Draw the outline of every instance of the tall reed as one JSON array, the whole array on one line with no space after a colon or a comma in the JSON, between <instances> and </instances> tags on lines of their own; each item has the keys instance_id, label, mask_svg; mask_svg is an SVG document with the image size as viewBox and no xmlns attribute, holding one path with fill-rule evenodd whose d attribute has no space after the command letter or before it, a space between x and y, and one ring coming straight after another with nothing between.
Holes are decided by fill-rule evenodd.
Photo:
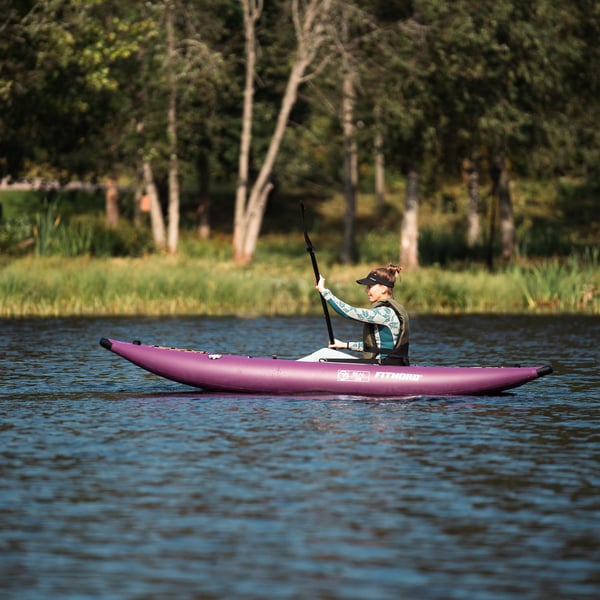
<instances>
[{"instance_id":1,"label":"tall reed","mask_svg":"<svg viewBox=\"0 0 600 600\"><path fill-rule=\"evenodd\" d=\"M157 255L144 258L90 258L28 257L15 259L0 268L0 317L91 315L236 315L240 316L319 315L322 309L314 285L314 276L308 259L304 253L297 256L260 260L248 267L237 266L228 261L216 261L209 258ZM431 267L403 274L394 294L413 313L488 313L577 312L600 315L598 252L587 257L573 258L563 262L557 260L532 266L519 266L494 274L482 269L454 271ZM363 288L354 281L372 269L372 263L344 266L323 259L319 264L329 287L338 295L354 305L369 305Z\"/></svg>"}]
</instances>

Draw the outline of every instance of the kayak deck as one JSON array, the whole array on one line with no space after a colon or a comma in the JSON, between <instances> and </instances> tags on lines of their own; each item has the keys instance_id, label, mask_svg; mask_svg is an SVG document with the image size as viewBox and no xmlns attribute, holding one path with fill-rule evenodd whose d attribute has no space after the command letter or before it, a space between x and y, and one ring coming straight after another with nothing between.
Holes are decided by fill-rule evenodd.
<instances>
[{"instance_id":1,"label":"kayak deck","mask_svg":"<svg viewBox=\"0 0 600 600\"><path fill-rule=\"evenodd\" d=\"M209 391L246 393L293 394L336 394L379 397L482 395L499 393L552 373L551 365L534 366L494 367L392 366L361 362L357 360L339 361L308 362L272 357L252 357L148 345L137 342L128 342L102 337L99 345L144 369L169 380Z\"/></svg>"}]
</instances>

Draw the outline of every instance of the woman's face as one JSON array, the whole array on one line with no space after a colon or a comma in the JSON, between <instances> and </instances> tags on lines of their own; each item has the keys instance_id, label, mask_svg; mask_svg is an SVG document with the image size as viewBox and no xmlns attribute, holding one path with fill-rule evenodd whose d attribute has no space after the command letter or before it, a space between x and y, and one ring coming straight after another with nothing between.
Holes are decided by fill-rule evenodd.
<instances>
[{"instance_id":1,"label":"woman's face","mask_svg":"<svg viewBox=\"0 0 600 600\"><path fill-rule=\"evenodd\" d=\"M370 302L376 302L384 299L389 297L390 293L390 288L382 284L375 284L371 285L366 285L366 293L368 297Z\"/></svg>"}]
</instances>

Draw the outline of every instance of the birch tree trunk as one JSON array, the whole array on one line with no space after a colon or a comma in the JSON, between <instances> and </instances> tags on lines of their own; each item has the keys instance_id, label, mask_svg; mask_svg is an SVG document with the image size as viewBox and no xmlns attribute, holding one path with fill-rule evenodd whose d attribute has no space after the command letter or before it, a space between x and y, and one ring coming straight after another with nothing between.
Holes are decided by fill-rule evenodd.
<instances>
[{"instance_id":1,"label":"birch tree trunk","mask_svg":"<svg viewBox=\"0 0 600 600\"><path fill-rule=\"evenodd\" d=\"M494 251L496 227L497 201L497 182L495 182L492 192L490 196L489 211L488 237L487 244L486 261L489 272L493 272L494 268Z\"/></svg>"},{"instance_id":2,"label":"birch tree trunk","mask_svg":"<svg viewBox=\"0 0 600 600\"><path fill-rule=\"evenodd\" d=\"M354 75L351 71L347 71L343 80L342 111L344 150L344 194L345 198L344 233L342 255L342 263L347 264L352 262L354 257L356 199L356 193L358 178L358 167L357 148L354 119L355 99Z\"/></svg>"},{"instance_id":3,"label":"birch tree trunk","mask_svg":"<svg viewBox=\"0 0 600 600\"><path fill-rule=\"evenodd\" d=\"M106 181L105 193L106 215L106 223L108 227L116 227L119 222L119 213L118 198L119 194L117 181L114 177L109 176Z\"/></svg>"},{"instance_id":4,"label":"birch tree trunk","mask_svg":"<svg viewBox=\"0 0 600 600\"><path fill-rule=\"evenodd\" d=\"M242 124L236 193L233 239L234 261L242 263L242 247L246 204L249 186L249 165L252 136L254 82L256 67L256 35L255 26L262 12L263 4L262 0L241 0L244 17L245 49L246 64Z\"/></svg>"},{"instance_id":5,"label":"birch tree trunk","mask_svg":"<svg viewBox=\"0 0 600 600\"><path fill-rule=\"evenodd\" d=\"M240 152L239 178L236 199L233 242L234 261L241 264L248 264L252 261L263 219L269 193L272 188L271 177L275 162L280 148L291 111L296 101L298 89L304 78L307 69L314 59L324 39L323 23L329 12L333 0L309 0L300 11L300 0L292 0L292 10L297 39L296 54L288 80L273 134L264 160L255 182L248 193L249 152L251 139L253 83L255 64L255 36L254 27L257 20L251 16L259 14L262 3L257 0L241 0L244 10L248 58L252 65L252 71L247 67L242 136L244 144Z\"/></svg>"},{"instance_id":6,"label":"birch tree trunk","mask_svg":"<svg viewBox=\"0 0 600 600\"><path fill-rule=\"evenodd\" d=\"M197 162L197 169L199 181L199 195L197 208L196 212L198 221L197 226L197 233L200 239L209 239L211 234L210 214L211 202L209 193L210 185L210 173L208 156L204 153L200 153Z\"/></svg>"},{"instance_id":7,"label":"birch tree trunk","mask_svg":"<svg viewBox=\"0 0 600 600\"><path fill-rule=\"evenodd\" d=\"M515 236L514 214L513 214L511 197L509 176L504 153L501 149L496 154L490 168L490 175L493 183L492 200L492 211L490 221L490 239L488 245L488 268L493 269L493 248L496 211L494 209L497 199L497 208L499 216L500 230L501 256L504 261L510 260L514 254Z\"/></svg>"},{"instance_id":8,"label":"birch tree trunk","mask_svg":"<svg viewBox=\"0 0 600 600\"><path fill-rule=\"evenodd\" d=\"M379 105L376 105L374 111L375 130L374 141L374 164L375 186L376 210L378 214L382 213L385 203L385 158L383 150L384 141L381 122L381 109Z\"/></svg>"},{"instance_id":9,"label":"birch tree trunk","mask_svg":"<svg viewBox=\"0 0 600 600\"><path fill-rule=\"evenodd\" d=\"M479 169L475 160L465 159L463 162L463 179L466 183L469 201L468 206L468 221L467 242L468 248L473 248L479 243L481 236L481 225L479 209L481 203L479 181Z\"/></svg>"},{"instance_id":10,"label":"birch tree trunk","mask_svg":"<svg viewBox=\"0 0 600 600\"><path fill-rule=\"evenodd\" d=\"M138 230L142 225L142 209L141 205L144 192L144 185L143 172L136 168L133 207L134 215L133 219L134 227Z\"/></svg>"},{"instance_id":11,"label":"birch tree trunk","mask_svg":"<svg viewBox=\"0 0 600 600\"><path fill-rule=\"evenodd\" d=\"M179 232L180 202L177 144L177 96L175 66L175 56L174 9L173 2L169 1L166 8L166 19L168 54L169 105L168 110L168 120L169 168L168 237L168 251L173 254L177 252Z\"/></svg>"},{"instance_id":12,"label":"birch tree trunk","mask_svg":"<svg viewBox=\"0 0 600 600\"><path fill-rule=\"evenodd\" d=\"M149 160L145 159L143 163L143 168L144 182L146 193L149 197L150 203L150 214L153 238L156 247L160 250L165 249L165 227L157 189L155 184L151 165Z\"/></svg>"},{"instance_id":13,"label":"birch tree trunk","mask_svg":"<svg viewBox=\"0 0 600 600\"><path fill-rule=\"evenodd\" d=\"M411 169L407 177L405 206L405 210L401 228L401 237L400 262L404 269L409 270L413 270L419 268L418 251L418 236L419 180L419 172L415 169Z\"/></svg>"},{"instance_id":14,"label":"birch tree trunk","mask_svg":"<svg viewBox=\"0 0 600 600\"><path fill-rule=\"evenodd\" d=\"M499 175L497 191L498 191L498 202L500 226L501 247L502 247L501 257L505 261L511 260L514 254L515 240L515 228L510 189L510 180L505 158L503 153L499 153L497 160Z\"/></svg>"}]
</instances>

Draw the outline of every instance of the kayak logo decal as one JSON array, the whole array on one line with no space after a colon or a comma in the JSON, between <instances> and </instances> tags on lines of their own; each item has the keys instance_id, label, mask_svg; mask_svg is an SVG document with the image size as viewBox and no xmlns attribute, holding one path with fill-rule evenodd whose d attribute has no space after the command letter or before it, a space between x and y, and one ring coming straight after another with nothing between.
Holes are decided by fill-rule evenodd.
<instances>
[{"instance_id":1,"label":"kayak logo decal","mask_svg":"<svg viewBox=\"0 0 600 600\"><path fill-rule=\"evenodd\" d=\"M366 382L370 381L370 371L357 371L353 370L339 369L337 372L337 381L344 382Z\"/></svg>"},{"instance_id":2,"label":"kayak logo decal","mask_svg":"<svg viewBox=\"0 0 600 600\"><path fill-rule=\"evenodd\" d=\"M375 379L396 380L419 381L423 378L423 374L402 372L398 373L392 372L377 372L375 375Z\"/></svg>"}]
</instances>

